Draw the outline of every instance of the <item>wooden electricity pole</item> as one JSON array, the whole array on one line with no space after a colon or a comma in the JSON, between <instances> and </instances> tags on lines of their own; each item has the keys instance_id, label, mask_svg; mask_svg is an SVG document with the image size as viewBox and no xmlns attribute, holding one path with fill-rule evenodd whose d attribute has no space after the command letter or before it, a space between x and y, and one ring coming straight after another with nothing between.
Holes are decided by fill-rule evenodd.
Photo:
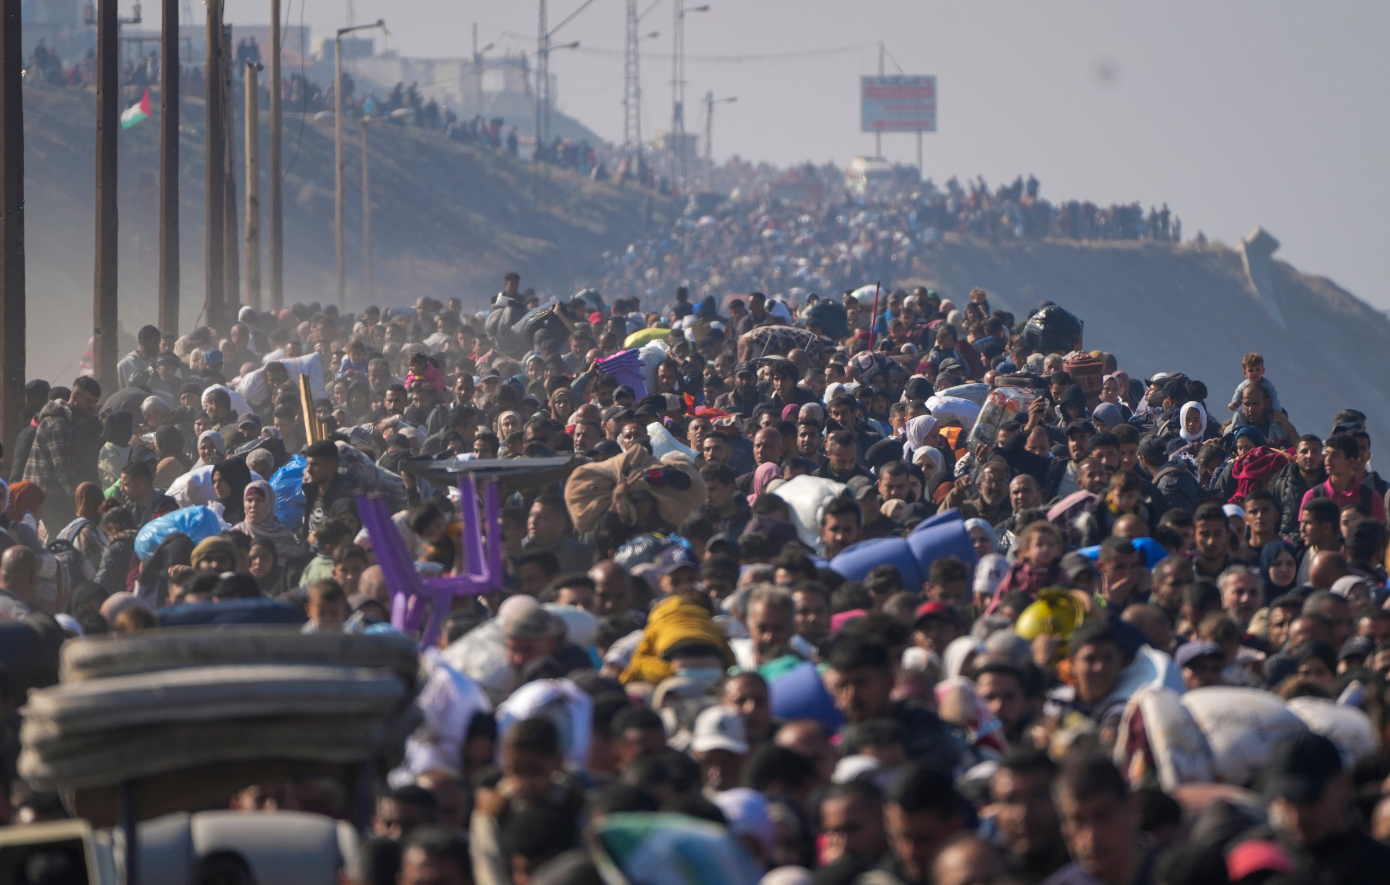
<instances>
[{"instance_id":1,"label":"wooden electricity pole","mask_svg":"<svg viewBox=\"0 0 1390 885\"><path fill-rule=\"evenodd\" d=\"M108 395L116 391L118 350L117 253L118 246L117 141L120 93L119 88L119 24L116 0L100 0L97 5L97 106L95 159L96 197L96 214L94 286L94 329L93 352L96 377Z\"/></svg>"},{"instance_id":2,"label":"wooden electricity pole","mask_svg":"<svg viewBox=\"0 0 1390 885\"><path fill-rule=\"evenodd\" d=\"M179 169L180 69L179 58L179 0L162 0L160 88L160 149L158 326L163 334L178 334L180 300Z\"/></svg>"},{"instance_id":3,"label":"wooden electricity pole","mask_svg":"<svg viewBox=\"0 0 1390 885\"><path fill-rule=\"evenodd\" d=\"M222 321L224 296L225 162L226 140L224 129L225 119L222 105L221 80L223 45L222 18L223 0L207 0L206 116L205 186L205 298L204 323L223 331Z\"/></svg>"},{"instance_id":4,"label":"wooden electricity pole","mask_svg":"<svg viewBox=\"0 0 1390 885\"><path fill-rule=\"evenodd\" d=\"M21 0L0 0L0 346L3 350L3 377L0 381L0 437L6 447L11 446L22 428L25 403L26 329L24 227L24 154L22 84L24 57L21 40L22 32Z\"/></svg>"},{"instance_id":5,"label":"wooden electricity pole","mask_svg":"<svg viewBox=\"0 0 1390 885\"><path fill-rule=\"evenodd\" d=\"M268 211L267 225L269 240L269 308L277 311L283 307L283 247L281 167L282 118L281 97L282 86L280 68L281 45L280 0L271 0L271 40L269 74L269 120Z\"/></svg>"},{"instance_id":6,"label":"wooden electricity pole","mask_svg":"<svg viewBox=\"0 0 1390 885\"><path fill-rule=\"evenodd\" d=\"M246 185L245 286L246 304L257 310L261 308L260 201L259 196L259 143L258 72L262 69L261 65L248 63L245 75L245 179Z\"/></svg>"},{"instance_id":7,"label":"wooden electricity pole","mask_svg":"<svg viewBox=\"0 0 1390 885\"><path fill-rule=\"evenodd\" d=\"M236 147L233 55L229 50L231 42L231 27L224 24L222 48L222 72L224 127L226 143L224 178L225 189L224 266L223 307L225 325L216 327L221 335L225 337L231 324L236 322L241 295L240 274L242 246L238 233L239 225L237 206L236 171Z\"/></svg>"}]
</instances>

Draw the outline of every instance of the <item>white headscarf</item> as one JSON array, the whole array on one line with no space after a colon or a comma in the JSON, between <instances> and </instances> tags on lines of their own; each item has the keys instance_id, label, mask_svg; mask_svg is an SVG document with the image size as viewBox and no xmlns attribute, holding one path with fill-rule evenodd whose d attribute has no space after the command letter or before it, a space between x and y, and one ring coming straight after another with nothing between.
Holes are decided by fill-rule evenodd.
<instances>
[{"instance_id":1,"label":"white headscarf","mask_svg":"<svg viewBox=\"0 0 1390 885\"><path fill-rule=\"evenodd\" d=\"M1207 415L1205 409L1200 403L1193 401L1183 405L1180 411L1179 432L1182 439L1189 443L1199 442L1204 437L1207 420ZM1189 433L1186 428L1188 414L1195 409L1200 416L1201 420L1201 429L1195 434Z\"/></svg>"},{"instance_id":2,"label":"white headscarf","mask_svg":"<svg viewBox=\"0 0 1390 885\"><path fill-rule=\"evenodd\" d=\"M913 463L918 463L924 456L928 464L921 465L924 473L924 488L923 492L924 498L930 494L930 485L944 470L944 459L941 452L936 448L928 446L921 446L913 452Z\"/></svg>"},{"instance_id":3,"label":"white headscarf","mask_svg":"<svg viewBox=\"0 0 1390 885\"><path fill-rule=\"evenodd\" d=\"M913 417L907 423L905 429L906 443L904 447L903 461L912 462L917 449L926 444L926 438L935 428L937 423L936 419L929 415Z\"/></svg>"}]
</instances>

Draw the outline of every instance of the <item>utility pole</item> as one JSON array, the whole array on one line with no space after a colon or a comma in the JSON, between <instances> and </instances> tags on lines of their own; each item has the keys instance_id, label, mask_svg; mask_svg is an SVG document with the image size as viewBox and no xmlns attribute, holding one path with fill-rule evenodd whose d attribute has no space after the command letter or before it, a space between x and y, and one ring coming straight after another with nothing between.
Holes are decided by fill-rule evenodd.
<instances>
[{"instance_id":1,"label":"utility pole","mask_svg":"<svg viewBox=\"0 0 1390 885\"><path fill-rule=\"evenodd\" d=\"M116 0L100 0L97 7L97 106L95 162L96 184L96 218L94 292L94 329L93 352L96 377L110 393L116 390L118 350L117 254L118 248L117 141L119 108L119 24Z\"/></svg>"},{"instance_id":2,"label":"utility pole","mask_svg":"<svg viewBox=\"0 0 1390 885\"><path fill-rule=\"evenodd\" d=\"M232 323L237 322L238 306L241 299L240 273L241 257L241 243L238 233L239 225L237 207L236 172L236 141L233 57L230 51L232 30L230 25L224 25L221 80L223 92L224 129L226 140L225 162L223 179L225 188L224 209L226 215L224 231L224 269L223 300L225 328L217 327L224 336Z\"/></svg>"},{"instance_id":3,"label":"utility pole","mask_svg":"<svg viewBox=\"0 0 1390 885\"><path fill-rule=\"evenodd\" d=\"M639 19L637 8L637 0L626 0L625 77L623 106L624 112L624 150L641 153L640 84L640 52L638 31Z\"/></svg>"},{"instance_id":4,"label":"utility pole","mask_svg":"<svg viewBox=\"0 0 1390 885\"><path fill-rule=\"evenodd\" d=\"M384 20L380 19L374 23L340 28L335 33L335 73L334 90L335 112L335 237L338 305L341 310L346 307L346 253L344 211L344 121L345 105L343 93L342 58L342 36L353 31L374 28L386 30Z\"/></svg>"},{"instance_id":5,"label":"utility pole","mask_svg":"<svg viewBox=\"0 0 1390 885\"><path fill-rule=\"evenodd\" d=\"M205 222L205 288L204 323L221 330L224 298L225 162L226 143L221 85L222 56L224 52L222 22L223 0L207 0L206 36L207 48L206 75Z\"/></svg>"},{"instance_id":6,"label":"utility pole","mask_svg":"<svg viewBox=\"0 0 1390 885\"><path fill-rule=\"evenodd\" d=\"M715 104L737 101L737 97L730 97L715 99L714 94L711 90L705 95L706 111L706 126L705 139L706 143L705 158L704 189L708 192L711 188L711 176L714 163L714 158L712 145L713 131L713 116Z\"/></svg>"},{"instance_id":7,"label":"utility pole","mask_svg":"<svg viewBox=\"0 0 1390 885\"><path fill-rule=\"evenodd\" d=\"M672 94L673 109L672 124L674 181L680 186L684 187L686 155L685 146L686 138L684 118L684 65L684 17L687 12L707 12L711 7L707 4L688 9L684 8L684 0L673 0L673 71Z\"/></svg>"},{"instance_id":8,"label":"utility pole","mask_svg":"<svg viewBox=\"0 0 1390 885\"><path fill-rule=\"evenodd\" d=\"M879 42L878 76L881 78L885 75L885 48L884 43ZM875 130L875 157L882 158L881 141L881 130Z\"/></svg>"},{"instance_id":9,"label":"utility pole","mask_svg":"<svg viewBox=\"0 0 1390 885\"><path fill-rule=\"evenodd\" d=\"M282 133L281 82L280 64L282 40L280 18L280 0L271 0L271 30L269 102L269 126L268 209L269 261L270 269L269 292L269 305L272 310L283 308L283 250L281 158Z\"/></svg>"},{"instance_id":10,"label":"utility pole","mask_svg":"<svg viewBox=\"0 0 1390 885\"><path fill-rule=\"evenodd\" d=\"M340 309L345 307L345 263L344 216L343 121L345 104L343 94L341 30L335 38L335 72L334 89L335 155L334 161L335 181L335 218L336 287L337 303Z\"/></svg>"},{"instance_id":11,"label":"utility pole","mask_svg":"<svg viewBox=\"0 0 1390 885\"><path fill-rule=\"evenodd\" d=\"M0 0L0 180L0 272L0 346L3 350L3 377L0 381L0 437L5 445L12 445L22 428L25 404L26 338L26 310L24 232L24 147L22 79L25 59L23 54L21 0Z\"/></svg>"},{"instance_id":12,"label":"utility pole","mask_svg":"<svg viewBox=\"0 0 1390 885\"><path fill-rule=\"evenodd\" d=\"M481 56L479 51L478 30L478 25L475 21L472 25L472 56L474 64L474 71L476 86L477 114L482 115L484 111Z\"/></svg>"},{"instance_id":13,"label":"utility pole","mask_svg":"<svg viewBox=\"0 0 1390 885\"><path fill-rule=\"evenodd\" d=\"M365 117L360 122L360 141L362 172L362 239L365 292L369 304L374 297L374 289L372 267L371 230L370 226L371 214L371 202L369 160L368 121Z\"/></svg>"},{"instance_id":14,"label":"utility pole","mask_svg":"<svg viewBox=\"0 0 1390 885\"><path fill-rule=\"evenodd\" d=\"M548 67L550 44L550 37L547 20L547 0L539 0L538 40L536 74L536 122L535 126L538 158L541 150L548 141L549 115L549 80Z\"/></svg>"},{"instance_id":15,"label":"utility pole","mask_svg":"<svg viewBox=\"0 0 1390 885\"><path fill-rule=\"evenodd\" d=\"M683 106L683 70L684 0L673 0L672 100L671 144L673 172L672 178L673 184L683 185L684 163L683 149L684 131Z\"/></svg>"},{"instance_id":16,"label":"utility pole","mask_svg":"<svg viewBox=\"0 0 1390 885\"><path fill-rule=\"evenodd\" d=\"M179 50L179 0L162 0L160 87L160 149L158 326L163 334L178 334L180 302L179 163L180 77Z\"/></svg>"},{"instance_id":17,"label":"utility pole","mask_svg":"<svg viewBox=\"0 0 1390 885\"><path fill-rule=\"evenodd\" d=\"M263 65L248 63L245 78L245 172L246 194L245 279L245 302L258 311L261 307L261 266L260 221L258 72L263 69Z\"/></svg>"}]
</instances>

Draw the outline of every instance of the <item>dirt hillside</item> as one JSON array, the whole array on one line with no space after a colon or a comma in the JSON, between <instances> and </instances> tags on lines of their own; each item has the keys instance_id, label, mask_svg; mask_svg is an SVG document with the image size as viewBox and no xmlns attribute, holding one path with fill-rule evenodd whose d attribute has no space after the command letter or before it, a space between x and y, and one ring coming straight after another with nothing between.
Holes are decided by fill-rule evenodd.
<instances>
[{"instance_id":1,"label":"dirt hillside","mask_svg":"<svg viewBox=\"0 0 1390 885\"><path fill-rule=\"evenodd\" d=\"M654 228L668 224L674 211L671 202L542 166L539 179L534 167L418 129L383 123L370 129L375 302L400 304L422 295L463 297L465 304L484 305L508 269L523 272L523 284L554 292L568 292L572 280L596 266L602 252L641 236L648 219ZM27 274L30 309L29 376L58 378L72 373L91 331L94 172L94 94L29 88L25 93ZM333 123L285 115L285 301L327 301L334 297ZM156 317L157 243L158 95L151 119L119 134L121 325L128 333ZM191 327L203 307L204 108L200 100L185 100L181 123L181 326ZM365 306L361 254L361 168L357 127L349 126L346 152L346 219L350 307ZM267 156L268 124L261 116L262 164ZM238 203L244 207L244 182L238 174ZM238 134L237 159L243 161L243 137Z\"/></svg>"},{"instance_id":2,"label":"dirt hillside","mask_svg":"<svg viewBox=\"0 0 1390 885\"><path fill-rule=\"evenodd\" d=\"M1250 351L1260 351L1291 419L1299 431L1328 435L1333 414L1341 408L1358 408L1369 416L1373 438L1390 448L1390 388L1386 387L1383 355L1390 346L1390 319L1325 278L1303 273L1284 262L1274 262L1274 295L1285 322L1282 328L1259 303L1245 273L1240 252L1218 245L1107 242L1083 244L1055 241L984 245L949 238L926 253L929 281L958 302L976 285L988 290L992 303L1022 314L1045 299L1057 302L1085 320L1085 346L1117 353L1121 368L1138 377L1181 370L1209 385L1211 411L1221 421L1231 416L1224 406L1241 377L1240 356Z\"/></svg>"}]
</instances>

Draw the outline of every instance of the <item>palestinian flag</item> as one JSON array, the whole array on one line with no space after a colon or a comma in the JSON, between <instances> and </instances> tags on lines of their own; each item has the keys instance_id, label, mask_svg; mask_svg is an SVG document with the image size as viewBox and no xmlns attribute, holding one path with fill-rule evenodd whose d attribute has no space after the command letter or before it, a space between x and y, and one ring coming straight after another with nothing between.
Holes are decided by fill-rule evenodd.
<instances>
[{"instance_id":1,"label":"palestinian flag","mask_svg":"<svg viewBox=\"0 0 1390 885\"><path fill-rule=\"evenodd\" d=\"M147 86L140 101L126 109L121 116L121 124L123 129L128 129L145 120L151 115L150 91Z\"/></svg>"}]
</instances>

